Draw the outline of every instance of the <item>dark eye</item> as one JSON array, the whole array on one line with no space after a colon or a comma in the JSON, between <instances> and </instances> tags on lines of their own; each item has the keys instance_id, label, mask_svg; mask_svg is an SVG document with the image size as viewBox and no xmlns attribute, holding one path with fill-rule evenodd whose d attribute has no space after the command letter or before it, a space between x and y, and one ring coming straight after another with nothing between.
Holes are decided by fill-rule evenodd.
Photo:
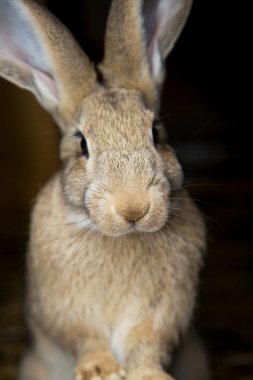
<instances>
[{"instance_id":1,"label":"dark eye","mask_svg":"<svg viewBox=\"0 0 253 380\"><path fill-rule=\"evenodd\" d=\"M75 132L74 135L75 138L79 138L80 140L80 145L82 153L82 155L86 157L87 158L89 157L89 153L86 139L85 138L81 132L79 131L77 132Z\"/></svg>"},{"instance_id":2,"label":"dark eye","mask_svg":"<svg viewBox=\"0 0 253 380\"><path fill-rule=\"evenodd\" d=\"M82 155L86 157L87 158L89 157L88 146L87 147L87 142L84 136L82 135L80 143L81 149L82 151Z\"/></svg>"},{"instance_id":3,"label":"dark eye","mask_svg":"<svg viewBox=\"0 0 253 380\"><path fill-rule=\"evenodd\" d=\"M155 147L158 144L159 140L159 138L157 128L157 123L158 122L154 121L152 126L152 130L153 140Z\"/></svg>"}]
</instances>

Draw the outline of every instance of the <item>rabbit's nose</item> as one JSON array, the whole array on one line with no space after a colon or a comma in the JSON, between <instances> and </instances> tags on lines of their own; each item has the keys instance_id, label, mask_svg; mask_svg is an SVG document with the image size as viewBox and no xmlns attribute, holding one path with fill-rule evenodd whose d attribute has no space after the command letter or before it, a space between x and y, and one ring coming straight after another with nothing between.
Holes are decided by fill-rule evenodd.
<instances>
[{"instance_id":1,"label":"rabbit's nose","mask_svg":"<svg viewBox=\"0 0 253 380\"><path fill-rule=\"evenodd\" d=\"M139 196L137 197L133 194L125 194L120 197L117 197L115 207L116 212L120 215L127 221L130 223L132 222L133 223L144 217L148 212L150 207L150 201L146 200Z\"/></svg>"}]
</instances>

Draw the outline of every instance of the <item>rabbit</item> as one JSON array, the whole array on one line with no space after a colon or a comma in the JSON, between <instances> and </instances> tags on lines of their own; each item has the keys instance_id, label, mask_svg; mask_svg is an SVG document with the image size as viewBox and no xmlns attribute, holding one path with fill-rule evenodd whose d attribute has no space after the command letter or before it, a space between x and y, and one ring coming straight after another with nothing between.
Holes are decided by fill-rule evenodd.
<instances>
[{"instance_id":1,"label":"rabbit","mask_svg":"<svg viewBox=\"0 0 253 380\"><path fill-rule=\"evenodd\" d=\"M164 63L180 34L191 8L191 0L112 0L105 35L105 49L103 61L95 66L79 46L65 26L45 8L31 0L0 0L0 75L14 84L32 92L42 106L50 113L62 132L60 151L62 168L41 190L33 208L27 262L27 320L33 339L32 346L23 359L20 369L20 380L137 380L173 380L172 372L174 352L187 335L191 324L200 270L205 250L206 233L203 218L192 200L184 189L182 169L173 150L163 138L163 126L157 122L161 89L165 74ZM203 370L193 375L194 380L204 380ZM183 355L179 363L184 363Z\"/></svg>"}]
</instances>

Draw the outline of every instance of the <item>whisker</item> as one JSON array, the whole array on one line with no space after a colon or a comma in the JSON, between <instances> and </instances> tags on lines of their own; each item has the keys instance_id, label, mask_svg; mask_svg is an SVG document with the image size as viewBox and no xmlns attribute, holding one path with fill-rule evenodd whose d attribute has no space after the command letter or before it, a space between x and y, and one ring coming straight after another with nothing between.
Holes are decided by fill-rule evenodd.
<instances>
[{"instance_id":1,"label":"whisker","mask_svg":"<svg viewBox=\"0 0 253 380\"><path fill-rule=\"evenodd\" d=\"M78 225L85 222L91 222L89 218L88 217L84 217L84 218L77 221L62 223L60 223L50 224L50 227L56 227L73 226ZM88 226L87 227L88 229Z\"/></svg>"},{"instance_id":2,"label":"whisker","mask_svg":"<svg viewBox=\"0 0 253 380\"><path fill-rule=\"evenodd\" d=\"M201 216L202 214L205 220L206 220L220 229L224 231L225 230L223 226L219 224L216 220L202 212L201 211ZM186 213L191 214L195 216L199 214L198 213L193 211L181 208L179 208L171 207L171 210L174 211L178 211L179 213ZM189 222L192 220L185 218L185 214L184 216L181 214L180 215L176 212L171 214L175 217L179 217L183 220L187 222Z\"/></svg>"},{"instance_id":3,"label":"whisker","mask_svg":"<svg viewBox=\"0 0 253 380\"><path fill-rule=\"evenodd\" d=\"M214 203L208 202L201 199L197 198L191 196L191 199L195 201L195 202L199 204L199 203L202 204L207 205L211 207L212 206L214 206ZM188 197L179 196L175 197L170 197L171 202L172 201L183 200L187 200L190 198Z\"/></svg>"},{"instance_id":4,"label":"whisker","mask_svg":"<svg viewBox=\"0 0 253 380\"><path fill-rule=\"evenodd\" d=\"M219 114L216 110L216 112L212 113L195 131L188 137L191 138L198 136L200 132L204 130L208 127L211 126L218 118Z\"/></svg>"},{"instance_id":5,"label":"whisker","mask_svg":"<svg viewBox=\"0 0 253 380\"><path fill-rule=\"evenodd\" d=\"M63 248L64 250L65 251L66 251L78 243L83 237L85 235L86 235L88 232L90 236L89 237L95 236L95 232L96 231L92 230L92 227L88 227L83 230L80 230L77 234L70 242L70 243ZM87 241L87 239L84 240Z\"/></svg>"},{"instance_id":6,"label":"whisker","mask_svg":"<svg viewBox=\"0 0 253 380\"><path fill-rule=\"evenodd\" d=\"M181 186L185 189L186 188L196 187L211 186L216 186L216 187L220 186L220 183L210 182L194 182L196 181L192 182L188 181L186 182Z\"/></svg>"},{"instance_id":7,"label":"whisker","mask_svg":"<svg viewBox=\"0 0 253 380\"><path fill-rule=\"evenodd\" d=\"M211 207L214 206L214 203L208 202L201 199L196 198L192 197L192 198L196 203L206 205Z\"/></svg>"},{"instance_id":8,"label":"whisker","mask_svg":"<svg viewBox=\"0 0 253 380\"><path fill-rule=\"evenodd\" d=\"M174 114L172 112L168 112L168 113L161 115L157 117L156 118L157 121L160 122L164 121L167 117L171 116Z\"/></svg>"}]
</instances>

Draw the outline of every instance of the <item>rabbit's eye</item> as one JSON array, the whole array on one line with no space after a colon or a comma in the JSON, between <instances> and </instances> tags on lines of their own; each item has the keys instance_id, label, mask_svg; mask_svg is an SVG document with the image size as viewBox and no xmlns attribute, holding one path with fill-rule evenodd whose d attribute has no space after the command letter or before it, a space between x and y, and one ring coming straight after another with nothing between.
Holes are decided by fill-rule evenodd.
<instances>
[{"instance_id":1,"label":"rabbit's eye","mask_svg":"<svg viewBox=\"0 0 253 380\"><path fill-rule=\"evenodd\" d=\"M158 132L157 130L157 126L156 128L157 123L155 120L153 123L152 130L153 140L155 147L158 144L159 140Z\"/></svg>"},{"instance_id":2,"label":"rabbit's eye","mask_svg":"<svg viewBox=\"0 0 253 380\"><path fill-rule=\"evenodd\" d=\"M89 157L89 153L86 139L85 138L81 132L79 131L77 132L75 132L74 135L75 138L79 138L80 140L80 145L82 153L82 155L86 157L87 158Z\"/></svg>"},{"instance_id":3,"label":"rabbit's eye","mask_svg":"<svg viewBox=\"0 0 253 380\"><path fill-rule=\"evenodd\" d=\"M82 136L81 139L80 144L82 152L82 156L83 155L87 158L89 157L88 146L87 147L87 142L84 136Z\"/></svg>"}]
</instances>

